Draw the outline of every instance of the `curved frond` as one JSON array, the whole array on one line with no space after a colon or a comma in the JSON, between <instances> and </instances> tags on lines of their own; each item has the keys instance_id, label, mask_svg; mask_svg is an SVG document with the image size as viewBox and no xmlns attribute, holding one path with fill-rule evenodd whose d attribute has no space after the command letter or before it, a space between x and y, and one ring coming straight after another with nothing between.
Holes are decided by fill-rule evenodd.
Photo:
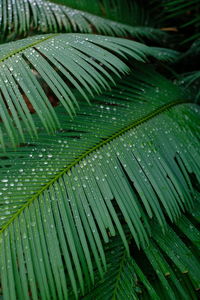
<instances>
[{"instance_id":1,"label":"curved frond","mask_svg":"<svg viewBox=\"0 0 200 300\"><path fill-rule=\"evenodd\" d=\"M97 282L95 288L90 291L87 296L83 297L84 300L89 300L93 299L98 300L111 300L132 299L134 300L139 299L139 295L141 295L143 291L138 280L142 279L143 283L148 285L149 292L152 297L152 299L157 300L159 299L154 289L151 285L142 271L133 259L133 258L128 255L126 250L123 246L123 244L118 235L114 238L110 240L112 241L107 245L106 250L106 254L108 265L108 269L103 278Z\"/></svg>"},{"instance_id":2,"label":"curved frond","mask_svg":"<svg viewBox=\"0 0 200 300\"><path fill-rule=\"evenodd\" d=\"M36 126L30 112L29 107L38 114L42 124L49 133L53 133L59 125L58 117L55 112L48 98L48 93L54 96L64 107L71 116L75 114L75 112L79 105L75 96L75 90L87 100L96 93L100 93L104 89L109 88L111 83L114 84L113 75L118 76L121 74L126 73L129 69L124 62L128 57L140 61L146 61L148 56L152 56L157 57L161 60L171 60L177 53L166 49L152 48L136 42L112 37L106 37L94 35L74 34L56 34L51 35L37 36L2 45L0 52L0 117L4 127L1 126L0 144L4 146L4 141L2 137L2 131L6 131L9 138L14 146L22 141L26 142L25 133L26 130L32 137L37 135Z\"/></svg>"},{"instance_id":3,"label":"curved frond","mask_svg":"<svg viewBox=\"0 0 200 300\"><path fill-rule=\"evenodd\" d=\"M127 0L98 0L94 1L86 0L78 1L80 0L49 0L52 2L60 4L66 5L73 8L89 12L96 15L120 22L136 26L141 25L145 25L147 26L150 21L149 18L148 11L145 11L144 7L135 0L131 1Z\"/></svg>"},{"instance_id":4,"label":"curved frond","mask_svg":"<svg viewBox=\"0 0 200 300\"><path fill-rule=\"evenodd\" d=\"M199 203L195 203L195 208L187 217L183 215L178 221L174 228L169 225L166 233L163 238L162 233L158 230L156 224L152 229L154 233L149 246L141 251L135 251L132 248L132 257L128 256L125 249L123 247L119 237L114 237L107 247L106 256L108 260L108 270L103 279L99 280L94 289L88 293L84 300L96 299L97 300L107 300L135 299L133 300L142 299L156 300L163 299L198 299L200 286L200 258L199 254L200 246L199 232L198 225L200 220L196 215L200 208Z\"/></svg>"},{"instance_id":5,"label":"curved frond","mask_svg":"<svg viewBox=\"0 0 200 300\"><path fill-rule=\"evenodd\" d=\"M0 159L1 173L1 266L8 266L6 272L2 271L3 285L7 299L27 299L30 290L33 299L68 299L68 282L72 286L75 294L84 293L84 286L94 282L94 261L102 277L107 266L103 244L118 232L127 250L128 246L122 223L127 224L138 248L147 246L152 232L151 223L153 219L162 233L167 230L166 217L175 222L182 212L192 208L194 189L190 174L196 175L196 180L200 182L199 123L199 108L194 104L189 104L180 90L151 69L145 68L120 83L113 90L95 98L93 107L83 102L79 113L72 122L61 107L57 107L62 127L51 139L42 128L38 140L21 146L16 152L10 151ZM118 216L118 212L123 216L123 223ZM41 128L40 120L37 120L38 127Z\"/></svg>"},{"instance_id":6,"label":"curved frond","mask_svg":"<svg viewBox=\"0 0 200 300\"><path fill-rule=\"evenodd\" d=\"M182 73L181 80L182 85L183 85L192 89L192 91L190 91L194 93L195 102L196 100L197 104L200 100L200 91L199 87L200 81L200 71L192 71L194 72L190 72L183 74Z\"/></svg>"},{"instance_id":7,"label":"curved frond","mask_svg":"<svg viewBox=\"0 0 200 300\"><path fill-rule=\"evenodd\" d=\"M89 33L97 33L107 35L125 36L130 35L134 37L148 37L146 38L159 41L166 38L166 34L161 30L152 28L136 26L136 27L109 20L92 14L53 3L43 0L15 0L11 2L6 0L2 0L0 7L0 25L1 39L9 41L21 36L24 37L33 32L42 33L72 32Z\"/></svg>"}]
</instances>

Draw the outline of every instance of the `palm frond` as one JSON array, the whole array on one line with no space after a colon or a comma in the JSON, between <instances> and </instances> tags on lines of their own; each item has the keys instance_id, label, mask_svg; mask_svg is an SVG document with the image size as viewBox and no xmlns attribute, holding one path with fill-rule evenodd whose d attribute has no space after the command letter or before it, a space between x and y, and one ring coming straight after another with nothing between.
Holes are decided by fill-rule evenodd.
<instances>
[{"instance_id":1,"label":"palm frond","mask_svg":"<svg viewBox=\"0 0 200 300\"><path fill-rule=\"evenodd\" d=\"M30 291L33 299L68 299L68 286L71 285L76 296L84 292L84 287L94 283L94 261L102 277L107 267L103 244L118 232L128 252L128 243L124 232L122 223L126 223L138 248L147 246L152 232L151 223L153 219L162 232L167 231L166 218L174 222L186 210L190 210L193 205L194 188L190 173L200 182L199 123L199 106L189 103L180 90L150 68L141 71L139 66L137 73L127 78L111 91L95 98L93 107L83 102L79 112L72 122L60 106L56 108L63 128L58 130L55 136L51 137L42 129L40 120L34 117L40 130L39 139L19 147L17 151L10 150L0 159L1 173L1 276L5 299L27 299ZM119 211L122 215L123 222L118 217Z\"/></svg>"},{"instance_id":2,"label":"palm frond","mask_svg":"<svg viewBox=\"0 0 200 300\"><path fill-rule=\"evenodd\" d=\"M177 74L173 77L176 77L177 83L188 92L188 95L190 92L190 97L193 98L196 103L199 103L200 99L200 91L199 87L200 81L200 63L199 65L200 57L200 40L196 40L189 48L186 52L180 55L177 60L177 64L179 68L179 74Z\"/></svg>"},{"instance_id":3,"label":"palm frond","mask_svg":"<svg viewBox=\"0 0 200 300\"><path fill-rule=\"evenodd\" d=\"M181 73L180 80L181 85L186 87L190 90L192 95L194 95L195 102L198 103L200 102L200 91L199 87L200 81L200 71L191 71L193 72L189 72L182 74Z\"/></svg>"},{"instance_id":4,"label":"palm frond","mask_svg":"<svg viewBox=\"0 0 200 300\"><path fill-rule=\"evenodd\" d=\"M1 125L0 144L4 145L2 131L6 130L8 136L14 146L21 141L26 141L25 136L25 130L32 136L37 136L36 126L27 106L31 106L41 119L43 125L49 133L53 133L59 125L58 118L47 96L48 90L59 101L60 101L68 113L72 116L78 107L78 103L74 93L75 90L88 101L91 96L107 88L114 82L113 75L118 76L129 71L129 69L123 60L131 57L135 60L146 62L148 56L158 57L161 60L171 60L178 53L166 49L152 48L136 42L118 38L79 34L54 34L50 35L37 36L5 44L1 46L0 55L0 67L1 71L0 78L0 115L4 128L3 130ZM47 88L44 90L44 83Z\"/></svg>"},{"instance_id":5,"label":"palm frond","mask_svg":"<svg viewBox=\"0 0 200 300\"><path fill-rule=\"evenodd\" d=\"M144 7L139 3L135 0L131 1L127 0L97 0L92 2L88 0L81 0L83 1L75 0L51 0L51 2L66 5L73 8L89 12L96 15L120 22L135 26L144 25L148 26L150 21L149 18L148 11L145 11Z\"/></svg>"},{"instance_id":6,"label":"palm frond","mask_svg":"<svg viewBox=\"0 0 200 300\"><path fill-rule=\"evenodd\" d=\"M199 0L189 0L191 1L183 0L164 0L160 2L164 9L164 14L163 19L166 20L170 20L170 22L172 22L173 26L178 26L181 30L185 28L187 28L191 34L186 38L184 39L184 43L193 41L199 38L200 36L199 32L200 28L200 4Z\"/></svg>"},{"instance_id":7,"label":"palm frond","mask_svg":"<svg viewBox=\"0 0 200 300\"><path fill-rule=\"evenodd\" d=\"M35 32L40 33L74 32L87 33L97 33L107 35L125 36L130 35L134 37L146 37L149 39L160 41L166 38L166 34L162 30L141 26L131 26L116 22L85 12L73 9L62 5L58 5L44 0L16 0L12 1L2 0L0 7L0 24L1 40L11 41L17 37L24 37Z\"/></svg>"},{"instance_id":8,"label":"palm frond","mask_svg":"<svg viewBox=\"0 0 200 300\"><path fill-rule=\"evenodd\" d=\"M149 246L141 251L135 251L132 248L132 257L128 256L119 237L115 237L108 245L106 255L108 262L108 269L103 279L100 279L93 290L88 292L88 295L83 300L95 299L100 300L107 300L114 299L118 300L125 299L147 299L151 300L162 299L198 299L200 286L200 258L199 254L200 246L199 232L198 225L200 221L199 216L196 216L199 211L200 203L196 202L195 208L187 217L183 215L178 221L175 227L168 225L168 229L164 237L155 224L152 229L154 233Z\"/></svg>"},{"instance_id":9,"label":"palm frond","mask_svg":"<svg viewBox=\"0 0 200 300\"><path fill-rule=\"evenodd\" d=\"M122 241L119 236L114 237L116 238L112 238L110 243L105 247L106 257L107 257L108 269L104 276L104 278L99 280L96 285L83 299L86 300L96 299L97 300L107 300L114 299L118 300L123 299L132 299L134 300L139 299L139 295L143 294L142 286L140 286L140 280L142 280L143 284L146 285L153 300L157 300L159 299L154 289L140 268L134 260L128 255L126 250L123 246Z\"/></svg>"}]
</instances>

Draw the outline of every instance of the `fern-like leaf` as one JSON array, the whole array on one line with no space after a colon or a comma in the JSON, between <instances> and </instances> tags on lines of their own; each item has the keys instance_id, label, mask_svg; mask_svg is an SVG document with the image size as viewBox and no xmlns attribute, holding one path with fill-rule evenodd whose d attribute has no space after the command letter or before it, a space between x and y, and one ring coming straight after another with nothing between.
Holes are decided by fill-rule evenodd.
<instances>
[{"instance_id":1,"label":"fern-like leaf","mask_svg":"<svg viewBox=\"0 0 200 300\"><path fill-rule=\"evenodd\" d=\"M16 152L10 151L1 157L1 246L2 285L7 299L27 299L30 291L33 299L68 299L68 281L77 297L84 288L94 282L94 260L102 277L107 266L103 244L118 232L128 252L128 243L121 223L126 222L138 248L147 246L152 232L151 220L155 221L159 229L164 233L167 229L166 217L175 222L185 210L189 210L193 205L194 186L189 174L195 174L196 180L200 182L199 123L199 108L194 104L188 104L183 93L177 87L147 67L141 71L139 66L137 73L126 79L110 92L95 98L96 104L90 106L86 103L82 103L80 111L72 122L61 107L57 108L62 127L51 139L44 130L40 129L39 139L20 147ZM41 122L35 117L39 128L41 128ZM123 216L123 222L118 216L118 212ZM9 270L5 272L5 264Z\"/></svg>"},{"instance_id":2,"label":"fern-like leaf","mask_svg":"<svg viewBox=\"0 0 200 300\"><path fill-rule=\"evenodd\" d=\"M51 2L66 5L73 8L89 12L93 14L98 15L102 17L131 25L136 26L148 25L152 20L149 19L148 11L146 11L142 5L138 4L137 0L130 1L128 0L97 0L92 2L89 0L82 0L81 2L78 0L51 0Z\"/></svg>"},{"instance_id":3,"label":"fern-like leaf","mask_svg":"<svg viewBox=\"0 0 200 300\"><path fill-rule=\"evenodd\" d=\"M6 0L2 0L0 7L0 24L1 40L12 40L18 37L26 37L30 32L45 33L70 32L89 33L96 33L108 35L126 36L130 35L134 37L148 37L146 38L159 41L166 38L166 34L162 31L158 29L145 27L146 26L132 26L113 21L93 15L89 13L61 5L58 5L45 0L15 0L11 2Z\"/></svg>"},{"instance_id":4,"label":"fern-like leaf","mask_svg":"<svg viewBox=\"0 0 200 300\"><path fill-rule=\"evenodd\" d=\"M155 223L152 227L154 233L149 246L140 251L135 251L136 249L132 248L132 257L127 255L126 251L123 247L122 243L118 236L112 239L106 248L106 255L108 262L108 269L103 279L97 280L95 288L88 292L88 295L84 297L84 300L89 300L93 299L102 300L111 300L131 299L135 300L142 299L148 299L152 300L159 299L182 299L186 300L191 298L196 300L199 298L200 280L200 263L199 258L200 242L198 225L200 220L198 215L200 202L195 202L195 209L191 211L187 217L182 215L175 226L168 225L168 229L164 237L157 227Z\"/></svg>"},{"instance_id":5,"label":"fern-like leaf","mask_svg":"<svg viewBox=\"0 0 200 300\"><path fill-rule=\"evenodd\" d=\"M36 126L28 108L29 104L35 110L47 131L51 133L57 128L59 123L58 118L45 92L43 88L44 84L50 89L52 94L62 103L68 113L72 116L78 107L77 99L74 94L75 89L88 101L91 96L95 93L99 93L104 89L108 88L113 81L112 76L119 76L124 73L128 72L129 69L123 60L129 57L139 61L146 61L148 56L152 56L157 57L161 60L169 60L176 56L178 52L162 49L152 48L140 43L119 38L79 34L55 34L51 35L37 36L2 45L0 53L0 67L1 71L0 78L0 117L4 125L4 129L1 128L0 142L3 147L4 141L2 133L5 130L13 145L14 146L21 141L26 141L24 131L26 130L32 137L37 135Z\"/></svg>"}]
</instances>

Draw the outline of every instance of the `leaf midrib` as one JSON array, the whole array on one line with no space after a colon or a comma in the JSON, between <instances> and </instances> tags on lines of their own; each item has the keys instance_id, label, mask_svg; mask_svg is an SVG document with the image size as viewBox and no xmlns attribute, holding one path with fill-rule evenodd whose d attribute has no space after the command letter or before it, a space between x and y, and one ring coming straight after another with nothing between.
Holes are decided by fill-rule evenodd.
<instances>
[{"instance_id":1,"label":"leaf midrib","mask_svg":"<svg viewBox=\"0 0 200 300\"><path fill-rule=\"evenodd\" d=\"M19 48L13 51L12 51L8 54L2 58L0 59L0 63L3 62L13 56L14 56L19 53L25 50L33 47L39 44L56 36L60 35L60 33L56 34L53 34L49 35L46 37L31 43L25 46Z\"/></svg>"},{"instance_id":2,"label":"leaf midrib","mask_svg":"<svg viewBox=\"0 0 200 300\"><path fill-rule=\"evenodd\" d=\"M36 193L29 199L27 201L11 218L0 230L0 234L4 232L8 227L24 210L26 208L36 199L46 190L56 182L60 178L72 168L89 155L93 152L99 149L130 130L155 117L161 113L175 106L186 103L188 103L191 101L182 100L178 100L164 105L147 114L147 115L132 122L128 125L122 129L118 131L102 141L98 143L84 152L77 158L71 163L57 174L56 176L47 183Z\"/></svg>"},{"instance_id":3,"label":"leaf midrib","mask_svg":"<svg viewBox=\"0 0 200 300\"><path fill-rule=\"evenodd\" d=\"M123 256L122 256L118 272L117 274L115 283L114 288L112 299L112 300L116 300L116 295L119 284L120 279L123 268L125 266L126 262L127 255L126 248L125 250Z\"/></svg>"}]
</instances>

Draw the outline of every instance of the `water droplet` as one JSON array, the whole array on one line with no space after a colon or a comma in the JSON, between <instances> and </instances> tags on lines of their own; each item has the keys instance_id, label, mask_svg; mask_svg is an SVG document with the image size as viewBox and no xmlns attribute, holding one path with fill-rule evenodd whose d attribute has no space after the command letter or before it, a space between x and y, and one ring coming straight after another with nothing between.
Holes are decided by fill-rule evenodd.
<instances>
[{"instance_id":1,"label":"water droplet","mask_svg":"<svg viewBox=\"0 0 200 300\"><path fill-rule=\"evenodd\" d=\"M8 179L2 179L1 182L5 182L4 183L8 182Z\"/></svg>"}]
</instances>

